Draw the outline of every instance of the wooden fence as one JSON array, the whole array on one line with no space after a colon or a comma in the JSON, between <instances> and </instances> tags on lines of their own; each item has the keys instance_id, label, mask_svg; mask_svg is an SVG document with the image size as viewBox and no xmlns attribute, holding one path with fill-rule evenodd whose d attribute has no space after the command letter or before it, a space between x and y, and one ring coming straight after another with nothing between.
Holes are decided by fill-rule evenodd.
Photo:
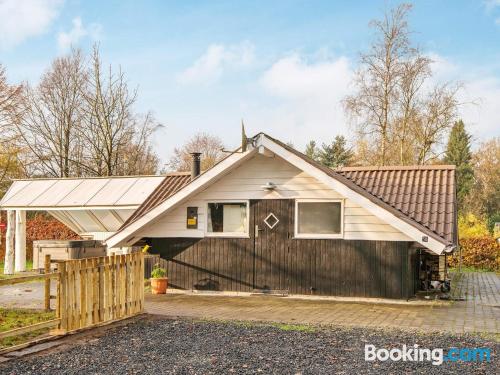
<instances>
[{"instance_id":1,"label":"wooden fence","mask_svg":"<svg viewBox=\"0 0 500 375\"><path fill-rule=\"evenodd\" d=\"M66 261L59 264L60 282L58 286L57 301L57 315L61 320L59 328L63 333L107 322L126 318L142 312L144 307L144 254L138 253Z\"/></svg>"},{"instance_id":2,"label":"wooden fence","mask_svg":"<svg viewBox=\"0 0 500 375\"><path fill-rule=\"evenodd\" d=\"M10 330L0 333L0 338L18 335L44 328L55 327L50 334L64 334L68 332L130 317L142 312L144 307L144 253L139 253L73 260L58 262L57 271L50 273L50 267L45 267L46 274L20 277L4 280L0 280L0 285L10 285L40 280L45 280L45 308L50 309L50 279L57 279L56 314L56 319ZM46 265L50 264L50 259L46 260Z\"/></svg>"}]
</instances>

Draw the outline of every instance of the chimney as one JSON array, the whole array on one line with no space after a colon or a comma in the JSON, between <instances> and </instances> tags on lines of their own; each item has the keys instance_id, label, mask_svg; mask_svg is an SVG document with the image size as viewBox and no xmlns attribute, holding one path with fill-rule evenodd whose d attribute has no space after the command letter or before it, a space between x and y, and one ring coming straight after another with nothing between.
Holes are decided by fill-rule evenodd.
<instances>
[{"instance_id":1,"label":"chimney","mask_svg":"<svg viewBox=\"0 0 500 375\"><path fill-rule=\"evenodd\" d=\"M192 156L191 178L191 180L195 179L200 173L201 169L201 164L200 159L201 153L197 152L190 153L191 157Z\"/></svg>"}]
</instances>

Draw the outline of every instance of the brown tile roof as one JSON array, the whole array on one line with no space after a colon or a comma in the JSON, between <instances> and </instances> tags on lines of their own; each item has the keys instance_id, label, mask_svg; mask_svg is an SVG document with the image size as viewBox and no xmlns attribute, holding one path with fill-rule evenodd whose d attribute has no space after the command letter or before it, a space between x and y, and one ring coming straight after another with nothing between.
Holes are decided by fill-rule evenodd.
<instances>
[{"instance_id":1,"label":"brown tile roof","mask_svg":"<svg viewBox=\"0 0 500 375\"><path fill-rule=\"evenodd\" d=\"M120 230L144 215L151 210L159 205L191 181L191 176L190 172L180 172L176 173L167 174L162 182L157 187L125 222L121 227Z\"/></svg>"},{"instance_id":2,"label":"brown tile roof","mask_svg":"<svg viewBox=\"0 0 500 375\"><path fill-rule=\"evenodd\" d=\"M445 165L417 166L361 167L348 167L336 169L336 171L381 200L432 231L450 243L456 243L456 229L455 166Z\"/></svg>"}]
</instances>

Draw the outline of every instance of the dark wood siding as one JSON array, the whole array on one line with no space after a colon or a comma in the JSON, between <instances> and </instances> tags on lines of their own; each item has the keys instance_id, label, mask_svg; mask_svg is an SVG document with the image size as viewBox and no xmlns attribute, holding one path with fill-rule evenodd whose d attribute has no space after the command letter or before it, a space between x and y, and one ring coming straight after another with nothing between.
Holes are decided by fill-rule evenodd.
<instances>
[{"instance_id":1,"label":"dark wood siding","mask_svg":"<svg viewBox=\"0 0 500 375\"><path fill-rule=\"evenodd\" d=\"M151 239L152 252L161 254L162 258L167 260L169 283L174 287L185 289L197 289L243 291L251 291L255 289L287 290L293 294L305 294L362 297L409 298L415 293L415 252L407 242L328 239L293 239L293 229L294 205L292 200L263 200L251 202L250 239L220 238L204 238L200 239L180 238ZM279 218L280 222L272 231L262 222L271 211ZM255 237L255 224L260 227L259 235Z\"/></svg>"},{"instance_id":2,"label":"dark wood siding","mask_svg":"<svg viewBox=\"0 0 500 375\"><path fill-rule=\"evenodd\" d=\"M250 239L212 238L195 239L185 238L165 238L163 239L152 239L152 253L159 253L167 262L166 267L170 285L175 288L185 289L247 291L253 290L253 243L250 247Z\"/></svg>"}]
</instances>

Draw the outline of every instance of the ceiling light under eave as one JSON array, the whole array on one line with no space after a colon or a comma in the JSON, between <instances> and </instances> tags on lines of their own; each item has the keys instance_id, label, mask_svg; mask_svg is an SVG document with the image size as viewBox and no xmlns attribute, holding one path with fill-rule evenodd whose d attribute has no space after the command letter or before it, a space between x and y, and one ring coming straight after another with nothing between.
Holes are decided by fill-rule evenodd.
<instances>
[{"instance_id":1,"label":"ceiling light under eave","mask_svg":"<svg viewBox=\"0 0 500 375\"><path fill-rule=\"evenodd\" d=\"M276 189L278 187L272 182L267 182L266 184L261 186L262 189L268 191L272 191Z\"/></svg>"}]
</instances>

